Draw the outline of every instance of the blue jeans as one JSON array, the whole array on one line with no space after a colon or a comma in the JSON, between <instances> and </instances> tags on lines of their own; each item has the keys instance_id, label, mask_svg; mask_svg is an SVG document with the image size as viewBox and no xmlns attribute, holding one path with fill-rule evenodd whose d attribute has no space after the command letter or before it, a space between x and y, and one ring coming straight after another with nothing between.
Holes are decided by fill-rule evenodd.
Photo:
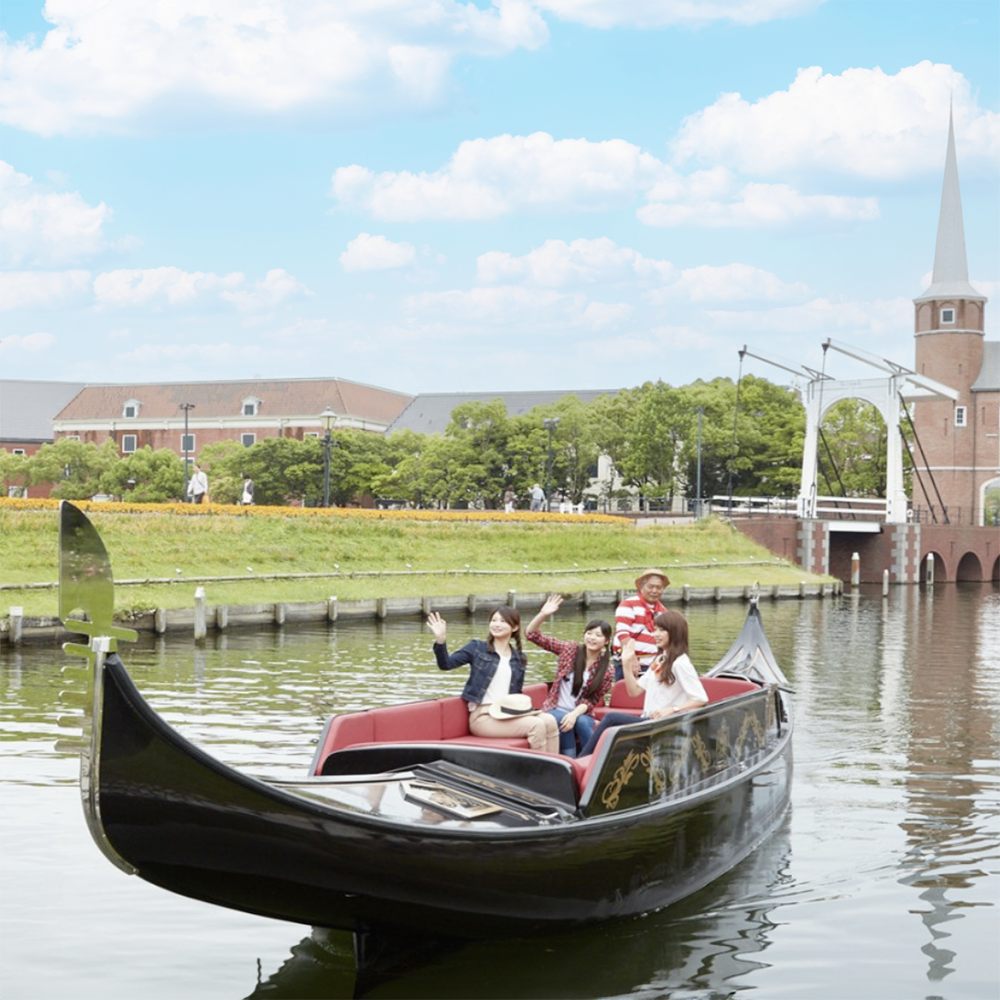
<instances>
[{"instance_id":1,"label":"blue jeans","mask_svg":"<svg viewBox=\"0 0 1000 1000\"><path fill-rule=\"evenodd\" d=\"M563 755L576 758L577 754L577 742L581 746L586 746L596 726L596 722L591 714L586 713L579 716L572 730L568 732L559 731L559 752ZM547 710L547 714L553 715L558 725L569 712L563 709L556 708Z\"/></svg>"},{"instance_id":2,"label":"blue jeans","mask_svg":"<svg viewBox=\"0 0 1000 1000\"><path fill-rule=\"evenodd\" d=\"M586 756L593 753L602 734L609 728L632 724L642 721L642 717L620 712L609 712L602 720L593 732L589 740L580 752L580 756Z\"/></svg>"}]
</instances>

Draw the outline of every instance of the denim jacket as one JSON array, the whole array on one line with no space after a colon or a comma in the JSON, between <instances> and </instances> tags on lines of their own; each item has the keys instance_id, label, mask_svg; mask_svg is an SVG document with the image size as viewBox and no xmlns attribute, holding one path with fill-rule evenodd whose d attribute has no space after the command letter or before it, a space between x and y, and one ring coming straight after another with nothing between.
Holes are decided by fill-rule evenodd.
<instances>
[{"instance_id":1,"label":"denim jacket","mask_svg":"<svg viewBox=\"0 0 1000 1000\"><path fill-rule=\"evenodd\" d=\"M470 675L461 696L466 701L472 703L481 703L499 665L499 654L489 651L486 640L474 639L453 654L449 655L446 643L434 643L434 650L438 667L443 670L450 670L466 664L470 664ZM511 645L511 678L510 693L518 693L522 690L525 672L525 661L515 645Z\"/></svg>"}]
</instances>

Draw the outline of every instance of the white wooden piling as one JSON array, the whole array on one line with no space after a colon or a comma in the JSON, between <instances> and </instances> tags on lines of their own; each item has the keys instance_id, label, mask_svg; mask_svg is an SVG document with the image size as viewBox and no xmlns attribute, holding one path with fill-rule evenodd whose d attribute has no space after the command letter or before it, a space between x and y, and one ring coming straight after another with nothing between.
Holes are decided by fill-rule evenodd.
<instances>
[{"instance_id":1,"label":"white wooden piling","mask_svg":"<svg viewBox=\"0 0 1000 1000\"><path fill-rule=\"evenodd\" d=\"M9 608L9 640L12 645L20 645L23 637L23 623L24 615L23 606Z\"/></svg>"},{"instance_id":2,"label":"white wooden piling","mask_svg":"<svg viewBox=\"0 0 1000 1000\"><path fill-rule=\"evenodd\" d=\"M851 570L851 583L852 587L857 587L860 583L860 557L858 552L854 552L852 555Z\"/></svg>"},{"instance_id":3,"label":"white wooden piling","mask_svg":"<svg viewBox=\"0 0 1000 1000\"><path fill-rule=\"evenodd\" d=\"M204 586L197 586L194 597L194 637L195 641L204 641L207 634L207 600Z\"/></svg>"}]
</instances>

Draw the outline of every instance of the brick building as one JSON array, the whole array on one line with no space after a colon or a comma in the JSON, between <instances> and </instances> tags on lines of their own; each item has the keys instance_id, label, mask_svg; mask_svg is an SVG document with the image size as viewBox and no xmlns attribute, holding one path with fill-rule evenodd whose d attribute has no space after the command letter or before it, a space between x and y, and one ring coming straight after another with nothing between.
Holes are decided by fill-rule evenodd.
<instances>
[{"instance_id":1,"label":"brick building","mask_svg":"<svg viewBox=\"0 0 1000 1000\"><path fill-rule=\"evenodd\" d=\"M916 402L914 421L922 450L915 453L914 506L933 512L942 521L942 505L947 511L947 520L956 524L983 524L986 490L1000 489L1000 343L985 340L985 308L987 300L969 282L953 125L950 120L942 195L931 285L915 301L915 370L959 391L958 401L933 400Z\"/></svg>"},{"instance_id":2,"label":"brick building","mask_svg":"<svg viewBox=\"0 0 1000 1000\"><path fill-rule=\"evenodd\" d=\"M322 436L326 429L355 429L382 434L411 400L410 395L335 378L316 378L86 386L58 412L53 422L55 438L76 438L100 446L109 438L115 440L123 456L148 446L154 450L166 448L194 459L205 446L223 440L236 440L248 447L265 438Z\"/></svg>"}]
</instances>

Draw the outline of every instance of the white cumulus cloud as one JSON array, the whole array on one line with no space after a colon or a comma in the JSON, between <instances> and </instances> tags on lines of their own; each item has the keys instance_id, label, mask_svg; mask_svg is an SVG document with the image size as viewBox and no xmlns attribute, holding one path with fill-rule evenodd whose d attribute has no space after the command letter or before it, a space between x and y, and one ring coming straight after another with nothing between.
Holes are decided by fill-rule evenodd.
<instances>
[{"instance_id":1,"label":"white cumulus cloud","mask_svg":"<svg viewBox=\"0 0 1000 1000\"><path fill-rule=\"evenodd\" d=\"M594 331L602 331L617 328L630 319L633 313L633 307L626 303L610 303L592 302L587 305L582 317L583 324Z\"/></svg>"},{"instance_id":2,"label":"white cumulus cloud","mask_svg":"<svg viewBox=\"0 0 1000 1000\"><path fill-rule=\"evenodd\" d=\"M232 303L242 312L255 312L271 308L287 300L314 294L302 283L282 269L273 269L268 271L264 279L256 281L253 286L247 289L228 290L222 291L222 298Z\"/></svg>"},{"instance_id":3,"label":"white cumulus cloud","mask_svg":"<svg viewBox=\"0 0 1000 1000\"><path fill-rule=\"evenodd\" d=\"M374 114L399 114L439 105L450 96L450 66L456 56L498 57L519 48L536 49L548 40L548 28L529 0L501 0L487 9L461 0L385 0L331 4L322 0L215 0L208 4L194 0L173 0L169 3L137 3L132 0L51 0L43 12L53 26L37 45L0 37L4 76L0 89L0 122L43 135L148 130L179 123L264 119L277 122L297 116L357 121Z\"/></svg>"},{"instance_id":4,"label":"white cumulus cloud","mask_svg":"<svg viewBox=\"0 0 1000 1000\"><path fill-rule=\"evenodd\" d=\"M248 285L244 274L235 271L222 276L211 272L187 272L171 266L147 269L121 269L99 274L93 283L94 297L98 304L111 307L153 307L190 305L214 295L230 303L242 312L257 312L271 308L287 300L314 294L303 284L283 269L270 269L264 277Z\"/></svg>"},{"instance_id":5,"label":"white cumulus cloud","mask_svg":"<svg viewBox=\"0 0 1000 1000\"><path fill-rule=\"evenodd\" d=\"M571 320L581 315L587 302L582 294L563 294L553 290L524 288L520 286L501 286L460 291L428 292L407 296L403 301L407 309L455 318L463 321L499 325L515 322L540 323Z\"/></svg>"},{"instance_id":6,"label":"white cumulus cloud","mask_svg":"<svg viewBox=\"0 0 1000 1000\"><path fill-rule=\"evenodd\" d=\"M5 266L59 264L77 260L100 252L108 248L103 226L111 219L112 210L102 202L97 205L87 204L78 192L59 192L38 184L29 176L18 172L8 163L0 160L0 262Z\"/></svg>"},{"instance_id":7,"label":"white cumulus cloud","mask_svg":"<svg viewBox=\"0 0 1000 1000\"><path fill-rule=\"evenodd\" d=\"M672 166L622 139L593 142L583 139L556 140L546 132L524 136L507 135L464 141L444 167L433 172L386 171L377 174L357 163L335 170L330 191L342 209L363 212L383 221L416 221L430 219L475 220L495 218L517 212L594 212L626 207L643 194L650 200L635 213L642 223L654 226L758 227L787 225L805 220L868 221L879 217L877 199L827 195L805 195L786 184L741 183L736 174L722 166L683 175ZM483 263L484 270L503 268L503 262L496 258Z\"/></svg>"},{"instance_id":8,"label":"white cumulus cloud","mask_svg":"<svg viewBox=\"0 0 1000 1000\"><path fill-rule=\"evenodd\" d=\"M347 244L346 250L342 252L339 258L340 264L346 272L351 273L366 271L376 271L404 267L412 263L416 255L415 247L406 242L394 242L381 235L373 235L363 232Z\"/></svg>"},{"instance_id":9,"label":"white cumulus cloud","mask_svg":"<svg viewBox=\"0 0 1000 1000\"><path fill-rule=\"evenodd\" d=\"M555 140L549 133L540 132L525 136L506 135L463 141L447 165L434 172L389 171L376 174L359 164L338 168L332 176L332 192L342 208L367 212L383 221L412 221L435 218L456 219L488 219L520 210L594 211L627 205L637 192L651 187L667 169L661 161L622 139L593 142L583 139Z\"/></svg>"},{"instance_id":10,"label":"white cumulus cloud","mask_svg":"<svg viewBox=\"0 0 1000 1000\"><path fill-rule=\"evenodd\" d=\"M111 306L137 306L166 303L170 305L177 305L191 302L202 294L240 287L245 279L243 273L235 272L225 276L201 272L186 272L176 267L164 266L150 269L120 269L100 274L94 281L94 294L98 303Z\"/></svg>"},{"instance_id":11,"label":"white cumulus cloud","mask_svg":"<svg viewBox=\"0 0 1000 1000\"><path fill-rule=\"evenodd\" d=\"M826 74L817 66L801 69L787 90L775 92L750 103L738 93L723 93L715 103L685 119L672 144L675 163L699 162L730 166L745 174L760 177L786 176L791 171L816 171L885 180L927 173L939 175L943 161L950 101L953 105L959 159L964 168L994 168L1000 155L1000 114L979 109L967 79L950 66L924 61L889 75L878 68L851 68L838 75Z\"/></svg>"},{"instance_id":12,"label":"white cumulus cloud","mask_svg":"<svg viewBox=\"0 0 1000 1000\"><path fill-rule=\"evenodd\" d=\"M679 271L676 280L645 295L646 300L655 306L680 301L699 304L757 300L762 301L773 301L803 300L809 295L809 287L800 282L785 283L772 273L748 264L734 263L720 266L703 265Z\"/></svg>"},{"instance_id":13,"label":"white cumulus cloud","mask_svg":"<svg viewBox=\"0 0 1000 1000\"><path fill-rule=\"evenodd\" d=\"M641 291L645 301L653 305L682 302L697 303L720 303L744 300L776 301L803 300L809 296L809 288L801 283L787 284L770 272L742 263L679 269L670 261L646 257L634 249L620 246L609 237L595 239L550 240L526 254L517 256L501 251L490 251L477 258L477 278L483 282L521 283L552 288L574 285L607 285L619 289L633 287Z\"/></svg>"},{"instance_id":14,"label":"white cumulus cloud","mask_svg":"<svg viewBox=\"0 0 1000 1000\"><path fill-rule=\"evenodd\" d=\"M655 28L675 25L697 26L724 19L742 25L758 24L773 19L795 16L814 10L824 0L536 0L537 6L553 13L562 20L585 24L590 27L606 29L616 27Z\"/></svg>"},{"instance_id":15,"label":"white cumulus cloud","mask_svg":"<svg viewBox=\"0 0 1000 1000\"><path fill-rule=\"evenodd\" d=\"M22 352L29 353L38 353L48 350L56 344L56 338L48 332L37 332L21 336L17 335L5 336L0 340L0 353L11 355Z\"/></svg>"},{"instance_id":16,"label":"white cumulus cloud","mask_svg":"<svg viewBox=\"0 0 1000 1000\"><path fill-rule=\"evenodd\" d=\"M640 279L670 280L677 271L670 262L647 258L634 249L620 246L606 236L595 239L578 239L571 242L555 239L546 240L544 244L524 255L516 256L500 251L490 251L477 258L477 275L481 282L505 282L525 280L541 286L556 287L579 283L630 283Z\"/></svg>"},{"instance_id":17,"label":"white cumulus cloud","mask_svg":"<svg viewBox=\"0 0 1000 1000\"><path fill-rule=\"evenodd\" d=\"M804 335L824 334L855 337L880 336L903 333L912 338L913 320L913 304L911 299L899 298L866 302L847 299L840 300L818 297L804 303L768 309L734 311L710 310L705 313L720 326L729 329L756 330L774 333Z\"/></svg>"},{"instance_id":18,"label":"white cumulus cloud","mask_svg":"<svg viewBox=\"0 0 1000 1000\"><path fill-rule=\"evenodd\" d=\"M11 309L29 306L53 306L65 304L89 295L91 271L78 269L56 272L34 271L16 271L0 272L0 309Z\"/></svg>"}]
</instances>

